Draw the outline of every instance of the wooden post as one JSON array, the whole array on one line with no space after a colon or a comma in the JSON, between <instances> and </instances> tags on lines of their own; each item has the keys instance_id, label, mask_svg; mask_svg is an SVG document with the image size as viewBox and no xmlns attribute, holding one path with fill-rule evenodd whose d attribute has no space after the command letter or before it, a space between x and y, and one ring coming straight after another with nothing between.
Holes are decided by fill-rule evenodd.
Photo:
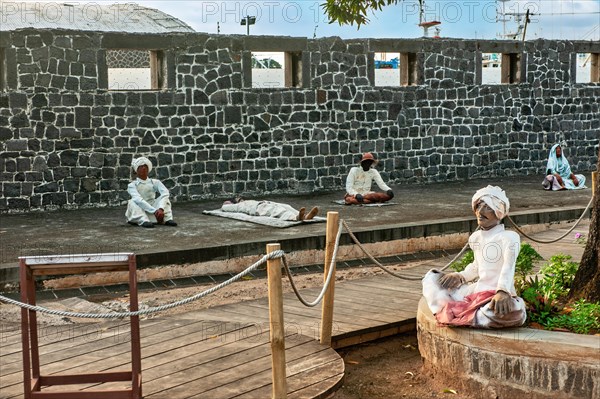
<instances>
[{"instance_id":1,"label":"wooden post","mask_svg":"<svg viewBox=\"0 0 600 399\"><path fill-rule=\"evenodd\" d=\"M281 272L281 259L267 260L268 282L269 314L270 322L270 339L272 355L272 367L273 399L282 399L287 397L286 368L284 331L283 306ZM268 244L266 248L267 253L271 253L280 249L280 244Z\"/></svg>"},{"instance_id":2,"label":"wooden post","mask_svg":"<svg viewBox=\"0 0 600 399\"><path fill-rule=\"evenodd\" d=\"M592 196L594 196L595 195L597 182L598 177L598 173L597 171L593 171L592 174Z\"/></svg>"},{"instance_id":3,"label":"wooden post","mask_svg":"<svg viewBox=\"0 0 600 399\"><path fill-rule=\"evenodd\" d=\"M325 292L322 304L322 313L320 337L320 343L326 345L331 345L331 341L333 322L334 296L335 280L335 263L331 263L335 246L335 242L339 227L339 216L338 212L327 212L327 218L326 241L324 275L324 281L326 280L330 267L334 268L329 286Z\"/></svg>"}]
</instances>

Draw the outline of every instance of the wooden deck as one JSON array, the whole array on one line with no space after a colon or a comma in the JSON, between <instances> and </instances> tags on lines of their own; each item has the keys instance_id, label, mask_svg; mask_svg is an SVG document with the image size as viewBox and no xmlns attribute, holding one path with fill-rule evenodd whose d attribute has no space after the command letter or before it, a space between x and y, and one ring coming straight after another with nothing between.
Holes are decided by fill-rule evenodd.
<instances>
[{"instance_id":1,"label":"wooden deck","mask_svg":"<svg viewBox=\"0 0 600 399\"><path fill-rule=\"evenodd\" d=\"M268 323L268 307L266 298L167 317L146 320L141 323L143 382L144 398L182 398L269 398L271 391L271 365ZM417 305L421 294L420 281L406 281L387 275L336 283L333 335L333 348L347 346L414 329ZM39 328L42 374L124 370L129 367L129 323L123 322L84 323L73 326ZM284 295L284 315L286 331L286 354L289 398L322 398L334 391L343 382L344 362L333 349L318 344L321 305L313 308L304 307L292 293ZM0 324L0 399L23 398L21 348L19 324ZM570 241L535 247L545 257L560 252L580 256L584 248ZM404 275L421 276L430 268L443 266L447 260L439 259L402 271ZM535 235L546 239L558 236L563 230L555 230ZM303 295L312 301L319 289L302 290ZM75 386L76 389L89 390L93 386ZM106 384L116 389L118 383Z\"/></svg>"},{"instance_id":2,"label":"wooden deck","mask_svg":"<svg viewBox=\"0 0 600 399\"><path fill-rule=\"evenodd\" d=\"M268 398L271 391L271 365L268 322L268 302L265 298L168 317L145 320L141 322L143 392L145 398ZM341 282L336 285L336 295L333 337L335 347L345 346L413 329L416 306L420 297L420 283L395 279L389 275L372 278ZM117 322L87 323L70 326L40 328L40 356L43 374L125 370L129 367L129 331L127 321ZM332 348L318 344L321 305L311 308L304 307L292 294L286 294L284 305L288 391L290 398L313 398L324 397L335 390L341 384L344 371L344 362ZM23 398L20 331L17 326L4 325L1 338L0 369L0 399ZM318 293L319 289L302 290L303 295L312 300ZM87 390L99 387L90 385L68 387ZM417 276L422 270L412 269L406 273ZM117 382L102 387L118 388Z\"/></svg>"}]
</instances>

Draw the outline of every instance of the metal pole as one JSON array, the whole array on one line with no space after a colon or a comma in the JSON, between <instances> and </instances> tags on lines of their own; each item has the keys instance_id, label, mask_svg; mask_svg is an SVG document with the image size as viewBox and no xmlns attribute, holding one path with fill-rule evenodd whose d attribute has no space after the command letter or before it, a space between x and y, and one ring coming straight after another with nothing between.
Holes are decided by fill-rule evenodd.
<instances>
[{"instance_id":1,"label":"metal pole","mask_svg":"<svg viewBox=\"0 0 600 399\"><path fill-rule=\"evenodd\" d=\"M250 27L250 16L247 16L246 19L247 31L247 35L249 35Z\"/></svg>"},{"instance_id":2,"label":"metal pole","mask_svg":"<svg viewBox=\"0 0 600 399\"><path fill-rule=\"evenodd\" d=\"M267 260L268 284L269 312L270 324L270 339L272 355L272 381L273 385L272 396L273 399L283 399L287 397L285 349L283 307L281 272L281 258ZM269 253L280 249L280 244L267 244L266 252Z\"/></svg>"},{"instance_id":3,"label":"metal pole","mask_svg":"<svg viewBox=\"0 0 600 399\"><path fill-rule=\"evenodd\" d=\"M320 338L320 343L326 345L331 345L331 340L333 323L335 268L335 263L332 263L335 241L339 227L339 212L327 212L327 218L326 241L324 272L324 280L326 279L329 272L330 267L334 267L332 277L323 298L322 307L322 314Z\"/></svg>"}]
</instances>

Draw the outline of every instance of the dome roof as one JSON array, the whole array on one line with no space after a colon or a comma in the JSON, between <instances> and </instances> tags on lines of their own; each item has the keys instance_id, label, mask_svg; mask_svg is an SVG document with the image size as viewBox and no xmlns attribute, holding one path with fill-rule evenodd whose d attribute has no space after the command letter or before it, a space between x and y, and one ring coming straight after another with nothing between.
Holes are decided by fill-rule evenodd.
<instances>
[{"instance_id":1,"label":"dome roof","mask_svg":"<svg viewBox=\"0 0 600 399\"><path fill-rule=\"evenodd\" d=\"M0 9L0 31L9 31L26 28L47 29L65 29L85 31L100 31L142 33L195 32L188 24L170 15L158 10L141 6L134 3L105 5L97 3L89 3L23 2L5 3Z\"/></svg>"}]
</instances>

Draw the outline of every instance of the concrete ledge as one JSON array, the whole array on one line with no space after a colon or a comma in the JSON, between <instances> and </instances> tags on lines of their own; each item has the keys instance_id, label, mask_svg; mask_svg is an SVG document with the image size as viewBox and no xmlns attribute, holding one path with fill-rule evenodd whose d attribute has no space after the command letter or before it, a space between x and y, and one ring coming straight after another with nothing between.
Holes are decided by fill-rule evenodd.
<instances>
[{"instance_id":1,"label":"concrete ledge","mask_svg":"<svg viewBox=\"0 0 600 399\"><path fill-rule=\"evenodd\" d=\"M526 397L530 399L556 399L577 398L596 399L600 398L600 337L522 328L499 330L485 330L458 328L439 327L424 299L420 300L417 316L417 332L420 351L426 368L434 372L436 377L445 378L452 381L454 387L469 391L482 398L509 398Z\"/></svg>"}]
</instances>

